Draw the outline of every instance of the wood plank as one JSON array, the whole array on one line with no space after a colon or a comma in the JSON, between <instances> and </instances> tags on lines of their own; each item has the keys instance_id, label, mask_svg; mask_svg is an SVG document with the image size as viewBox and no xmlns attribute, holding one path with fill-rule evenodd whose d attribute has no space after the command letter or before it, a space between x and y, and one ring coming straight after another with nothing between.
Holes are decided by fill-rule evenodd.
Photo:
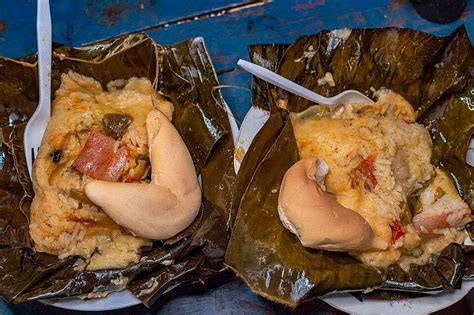
<instances>
[{"instance_id":1,"label":"wood plank","mask_svg":"<svg viewBox=\"0 0 474 315\"><path fill-rule=\"evenodd\" d=\"M36 18L36 2L23 0L16 1L0 0L0 55L8 57L17 57L29 54L36 50L35 20Z\"/></svg>"},{"instance_id":2,"label":"wood plank","mask_svg":"<svg viewBox=\"0 0 474 315\"><path fill-rule=\"evenodd\" d=\"M219 12L230 6L250 2L243 0L219 0L207 1L185 0L149 0L95 1L89 1L55 0L52 4L52 18L55 23L54 34L54 40L70 45L76 45L111 37L121 34L133 32L187 18L202 15L208 12ZM81 15L72 23L70 18L72 6Z\"/></svg>"},{"instance_id":3,"label":"wood plank","mask_svg":"<svg viewBox=\"0 0 474 315\"><path fill-rule=\"evenodd\" d=\"M419 17L408 0L383 0L361 1L333 0L329 1L321 0L316 1L302 0L279 0L258 7L241 10L221 16L208 19L195 21L186 25L177 25L165 29L161 29L147 33L161 44L167 44L193 37L202 36L205 40L216 69L220 70L236 66L238 58L247 58L247 46L256 43L289 43L302 35L315 33L321 30L334 29L346 27L355 28L386 27L390 26L405 27L428 32L438 35L447 35L461 24L465 25L471 38L474 39L474 18L471 11L474 6L474 0L468 0L468 7L461 18L454 23L442 25L429 22ZM249 95L246 91L225 89L224 95L238 121L242 120L250 105ZM251 82L251 76L238 69L237 72L220 76L220 83L225 84L249 87Z\"/></svg>"},{"instance_id":4,"label":"wood plank","mask_svg":"<svg viewBox=\"0 0 474 315\"><path fill-rule=\"evenodd\" d=\"M457 26L465 24L470 36L474 38L474 20L471 9L474 4L474 0L468 0L468 8L460 19L454 23L443 25L435 24L424 20L418 16L408 0L374 0L370 1L324 0L311 1L307 0L277 0L271 3L248 9L238 10L224 15L201 19L179 25L173 25L148 32L154 39L163 44L173 43L191 37L204 36L217 70L233 67L238 59L247 57L246 46L253 43L291 42L301 35L315 33L323 29L332 29L344 27L381 27L390 26L407 27L442 35L448 34ZM74 10L72 0L62 1L52 1L54 41L76 45L154 26L161 23L191 14L198 14L220 7L233 4L237 0L206 1L204 7L202 1L182 0L178 6L174 0L158 1L131 0L114 2L112 6L102 1L74 2ZM13 3L0 2L0 54L13 57L27 54L35 50L34 28L35 8L34 1L21 0ZM237 119L241 121L250 105L247 91L225 89L224 94ZM221 83L248 87L252 79L247 73L239 72L221 76ZM76 19L70 19L72 12L78 12Z\"/></svg>"},{"instance_id":5,"label":"wood plank","mask_svg":"<svg viewBox=\"0 0 474 315\"><path fill-rule=\"evenodd\" d=\"M335 29L344 27L355 28L387 27L393 26L410 28L439 35L447 35L460 25L464 23L471 38L474 38L474 20L471 9L474 5L474 0L468 0L468 8L460 19L450 24L437 24L429 22L419 17L408 0L397 0L393 1L385 0L359 1L335 0L330 1L322 0L315 1L309 0L279 0L253 8L245 9L208 19L200 20L184 25L177 25L147 33L161 44L167 44L193 37L201 36L205 39L217 69L227 68L235 65L236 58L246 55L246 49L247 45L258 43L288 43L305 34L313 34L321 30Z\"/></svg>"},{"instance_id":6,"label":"wood plank","mask_svg":"<svg viewBox=\"0 0 474 315\"><path fill-rule=\"evenodd\" d=\"M277 0L259 7L235 11L228 14L168 27L148 32L159 43L172 43L191 37L204 36L217 70L233 67L238 59L247 57L246 46L255 43L274 42L287 43L304 34L312 34L323 29L395 26L412 28L444 36L461 24L465 24L471 38L474 39L474 18L472 14L474 0L468 0L468 8L460 20L448 25L433 24L420 18L407 0L382 0L360 1L336 0ZM201 13L211 9L237 2L237 0L222 1L160 0L162 1L142 0L115 1L116 7L106 10L107 2L94 0L87 1L55 0L52 4L54 28L54 41L75 45L153 26L175 18ZM230 313L230 309L237 313L254 313L258 314L287 313L286 309L257 297L239 281L235 281L201 296L188 296L171 301L160 312L164 314L175 314L179 311L192 311L198 313ZM35 35L35 0L0 0L0 55L13 57L25 55L36 50ZM224 95L238 119L242 119L250 105L250 93L244 90L224 89ZM247 87L251 85L251 76L240 70L220 75L220 83ZM51 314L63 314L63 310L48 308L35 302L12 307L16 314L47 312ZM329 311L319 304L310 303L295 313L316 313ZM128 311L132 313L147 312L142 305ZM0 313L9 312L0 301ZM467 301L474 301L474 294L472 290ZM154 308L148 313L157 313L158 309Z\"/></svg>"},{"instance_id":7,"label":"wood plank","mask_svg":"<svg viewBox=\"0 0 474 315\"><path fill-rule=\"evenodd\" d=\"M206 1L184 0L124 0L116 1L92 0L85 1L63 0L50 0L53 26L53 41L70 45L76 45L111 37L121 34L133 32L189 17L202 15L209 11L219 12L224 8L250 2L246 0L220 0ZM0 0L0 55L10 57L18 57L33 53L36 49L35 21L36 17L36 1L28 0L18 0L12 1Z\"/></svg>"}]
</instances>

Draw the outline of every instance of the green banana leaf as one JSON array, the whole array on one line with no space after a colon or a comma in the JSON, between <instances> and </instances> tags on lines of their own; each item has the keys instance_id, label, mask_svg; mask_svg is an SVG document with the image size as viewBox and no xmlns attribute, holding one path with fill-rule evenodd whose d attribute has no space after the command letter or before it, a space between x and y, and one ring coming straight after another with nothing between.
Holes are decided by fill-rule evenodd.
<instances>
[{"instance_id":1,"label":"green banana leaf","mask_svg":"<svg viewBox=\"0 0 474 315\"><path fill-rule=\"evenodd\" d=\"M169 46L159 46L151 39L140 33L120 37L77 48L58 46L53 53L52 86L53 92L59 87L61 74L70 70L92 77L104 85L112 80L134 77L148 77L158 91L173 102L175 107L173 123L182 136L190 151L197 169L201 175L204 195L201 211L196 219L187 229L171 239L161 242L154 242L151 248L143 248L140 261L122 269L91 271L75 271L74 266L80 258L72 257L61 261L57 257L36 252L29 237L28 226L29 205L34 194L27 172L23 149L23 132L25 124L34 111L38 100L38 84L36 68L36 56L15 60L0 57L0 145L0 262L0 296L8 302L20 302L32 300L86 295L92 293L109 292L127 288L146 305L150 305L164 294L169 298L193 288L198 290L215 285L217 279L227 279L229 272L223 261L228 238L227 222L229 218L235 176L232 165L233 159L233 142L230 126L220 93L214 89L219 83L202 39L193 39ZM117 285L119 279L125 280L125 285Z\"/></svg>"},{"instance_id":2,"label":"green banana leaf","mask_svg":"<svg viewBox=\"0 0 474 315\"><path fill-rule=\"evenodd\" d=\"M463 278L473 278L473 248L451 244L425 266L412 266L408 274L395 264L386 269L378 269L364 265L347 254L303 248L298 239L281 224L277 211L278 195L281 181L287 169L298 160L297 147L287 112L300 112L311 106L311 102L286 92L258 79L253 80L253 105L272 112L271 118L259 132L247 152L237 176L232 215L233 227L225 258L226 264L258 294L269 299L293 307L326 293L337 291L364 291L370 289L403 291L413 293L434 293L459 286ZM371 96L374 89L389 88L407 98L416 110L418 121L428 126L434 140L434 153L433 162L449 171L462 196L473 209L474 168L465 163L469 140L474 132L474 94L471 72L474 62L474 51L464 28L460 27L449 37L439 37L408 29L395 28L324 31L315 35L299 37L292 45L254 45L249 47L249 56L253 62L268 68L293 81L325 96L332 96L346 89L354 89ZM328 72L332 73L335 83L334 87L317 83ZM288 111L279 108L283 100Z\"/></svg>"}]
</instances>

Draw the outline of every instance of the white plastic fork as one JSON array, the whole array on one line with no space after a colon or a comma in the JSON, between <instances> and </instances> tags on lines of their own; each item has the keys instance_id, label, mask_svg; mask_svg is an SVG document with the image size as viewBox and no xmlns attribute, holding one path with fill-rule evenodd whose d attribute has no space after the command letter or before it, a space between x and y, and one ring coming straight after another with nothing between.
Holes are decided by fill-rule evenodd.
<instances>
[{"instance_id":1,"label":"white plastic fork","mask_svg":"<svg viewBox=\"0 0 474 315\"><path fill-rule=\"evenodd\" d=\"M255 76L274 85L299 96L319 104L328 106L340 104L361 103L366 103L370 104L375 103L369 98L360 92L353 90L347 90L333 97L328 98L320 95L293 82L267 69L247 61L241 59L236 63L241 67Z\"/></svg>"},{"instance_id":2,"label":"white plastic fork","mask_svg":"<svg viewBox=\"0 0 474 315\"><path fill-rule=\"evenodd\" d=\"M39 103L35 111L26 126L24 136L24 148L28 171L31 179L32 175L32 168L34 160L38 153L46 127L50 118L51 108L51 64L52 42L52 35L51 18L49 0L37 0L37 22L36 26L37 34L38 57L39 95Z\"/></svg>"}]
</instances>

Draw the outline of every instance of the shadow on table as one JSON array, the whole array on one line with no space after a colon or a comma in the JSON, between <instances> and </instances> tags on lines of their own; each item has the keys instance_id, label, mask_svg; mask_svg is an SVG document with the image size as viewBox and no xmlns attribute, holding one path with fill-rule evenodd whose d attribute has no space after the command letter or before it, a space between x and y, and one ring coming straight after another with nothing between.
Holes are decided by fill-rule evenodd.
<instances>
[{"instance_id":1,"label":"shadow on table","mask_svg":"<svg viewBox=\"0 0 474 315\"><path fill-rule=\"evenodd\" d=\"M114 314L209 314L324 314L346 314L343 312L339 311L320 300L316 300L307 303L293 310L291 310L280 305L263 299L252 293L241 281L234 280L223 285L218 288L199 295L192 295L184 296L168 301L160 301L160 303L156 303L150 308L140 305L124 309L114 311L94 312L82 312L65 310L41 304L40 302L32 302L16 305L10 305L11 311L15 314L21 315L26 314L75 315L82 314L86 315L97 314L105 315ZM471 290L469 294L462 300L448 308L442 311L433 313L437 315L474 314L474 290Z\"/></svg>"}]
</instances>

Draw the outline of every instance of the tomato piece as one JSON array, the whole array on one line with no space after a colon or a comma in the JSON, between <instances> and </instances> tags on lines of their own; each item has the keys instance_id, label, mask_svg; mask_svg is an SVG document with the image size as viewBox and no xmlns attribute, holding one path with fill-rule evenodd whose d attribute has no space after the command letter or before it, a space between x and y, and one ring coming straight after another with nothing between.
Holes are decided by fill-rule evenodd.
<instances>
[{"instance_id":1,"label":"tomato piece","mask_svg":"<svg viewBox=\"0 0 474 315\"><path fill-rule=\"evenodd\" d=\"M399 223L399 222L394 220L390 223L390 227L392 232L392 240L393 244L395 242L403 236L405 235L405 233L402 227Z\"/></svg>"},{"instance_id":2,"label":"tomato piece","mask_svg":"<svg viewBox=\"0 0 474 315\"><path fill-rule=\"evenodd\" d=\"M352 171L353 186L356 186L360 181L364 181L366 187L370 192L376 187L377 183L377 179L373 173L375 169L374 162L377 156L373 155L370 155L365 159L355 168Z\"/></svg>"},{"instance_id":3,"label":"tomato piece","mask_svg":"<svg viewBox=\"0 0 474 315\"><path fill-rule=\"evenodd\" d=\"M135 182L134 178L132 176L128 176L124 181L126 183L131 183Z\"/></svg>"}]
</instances>

